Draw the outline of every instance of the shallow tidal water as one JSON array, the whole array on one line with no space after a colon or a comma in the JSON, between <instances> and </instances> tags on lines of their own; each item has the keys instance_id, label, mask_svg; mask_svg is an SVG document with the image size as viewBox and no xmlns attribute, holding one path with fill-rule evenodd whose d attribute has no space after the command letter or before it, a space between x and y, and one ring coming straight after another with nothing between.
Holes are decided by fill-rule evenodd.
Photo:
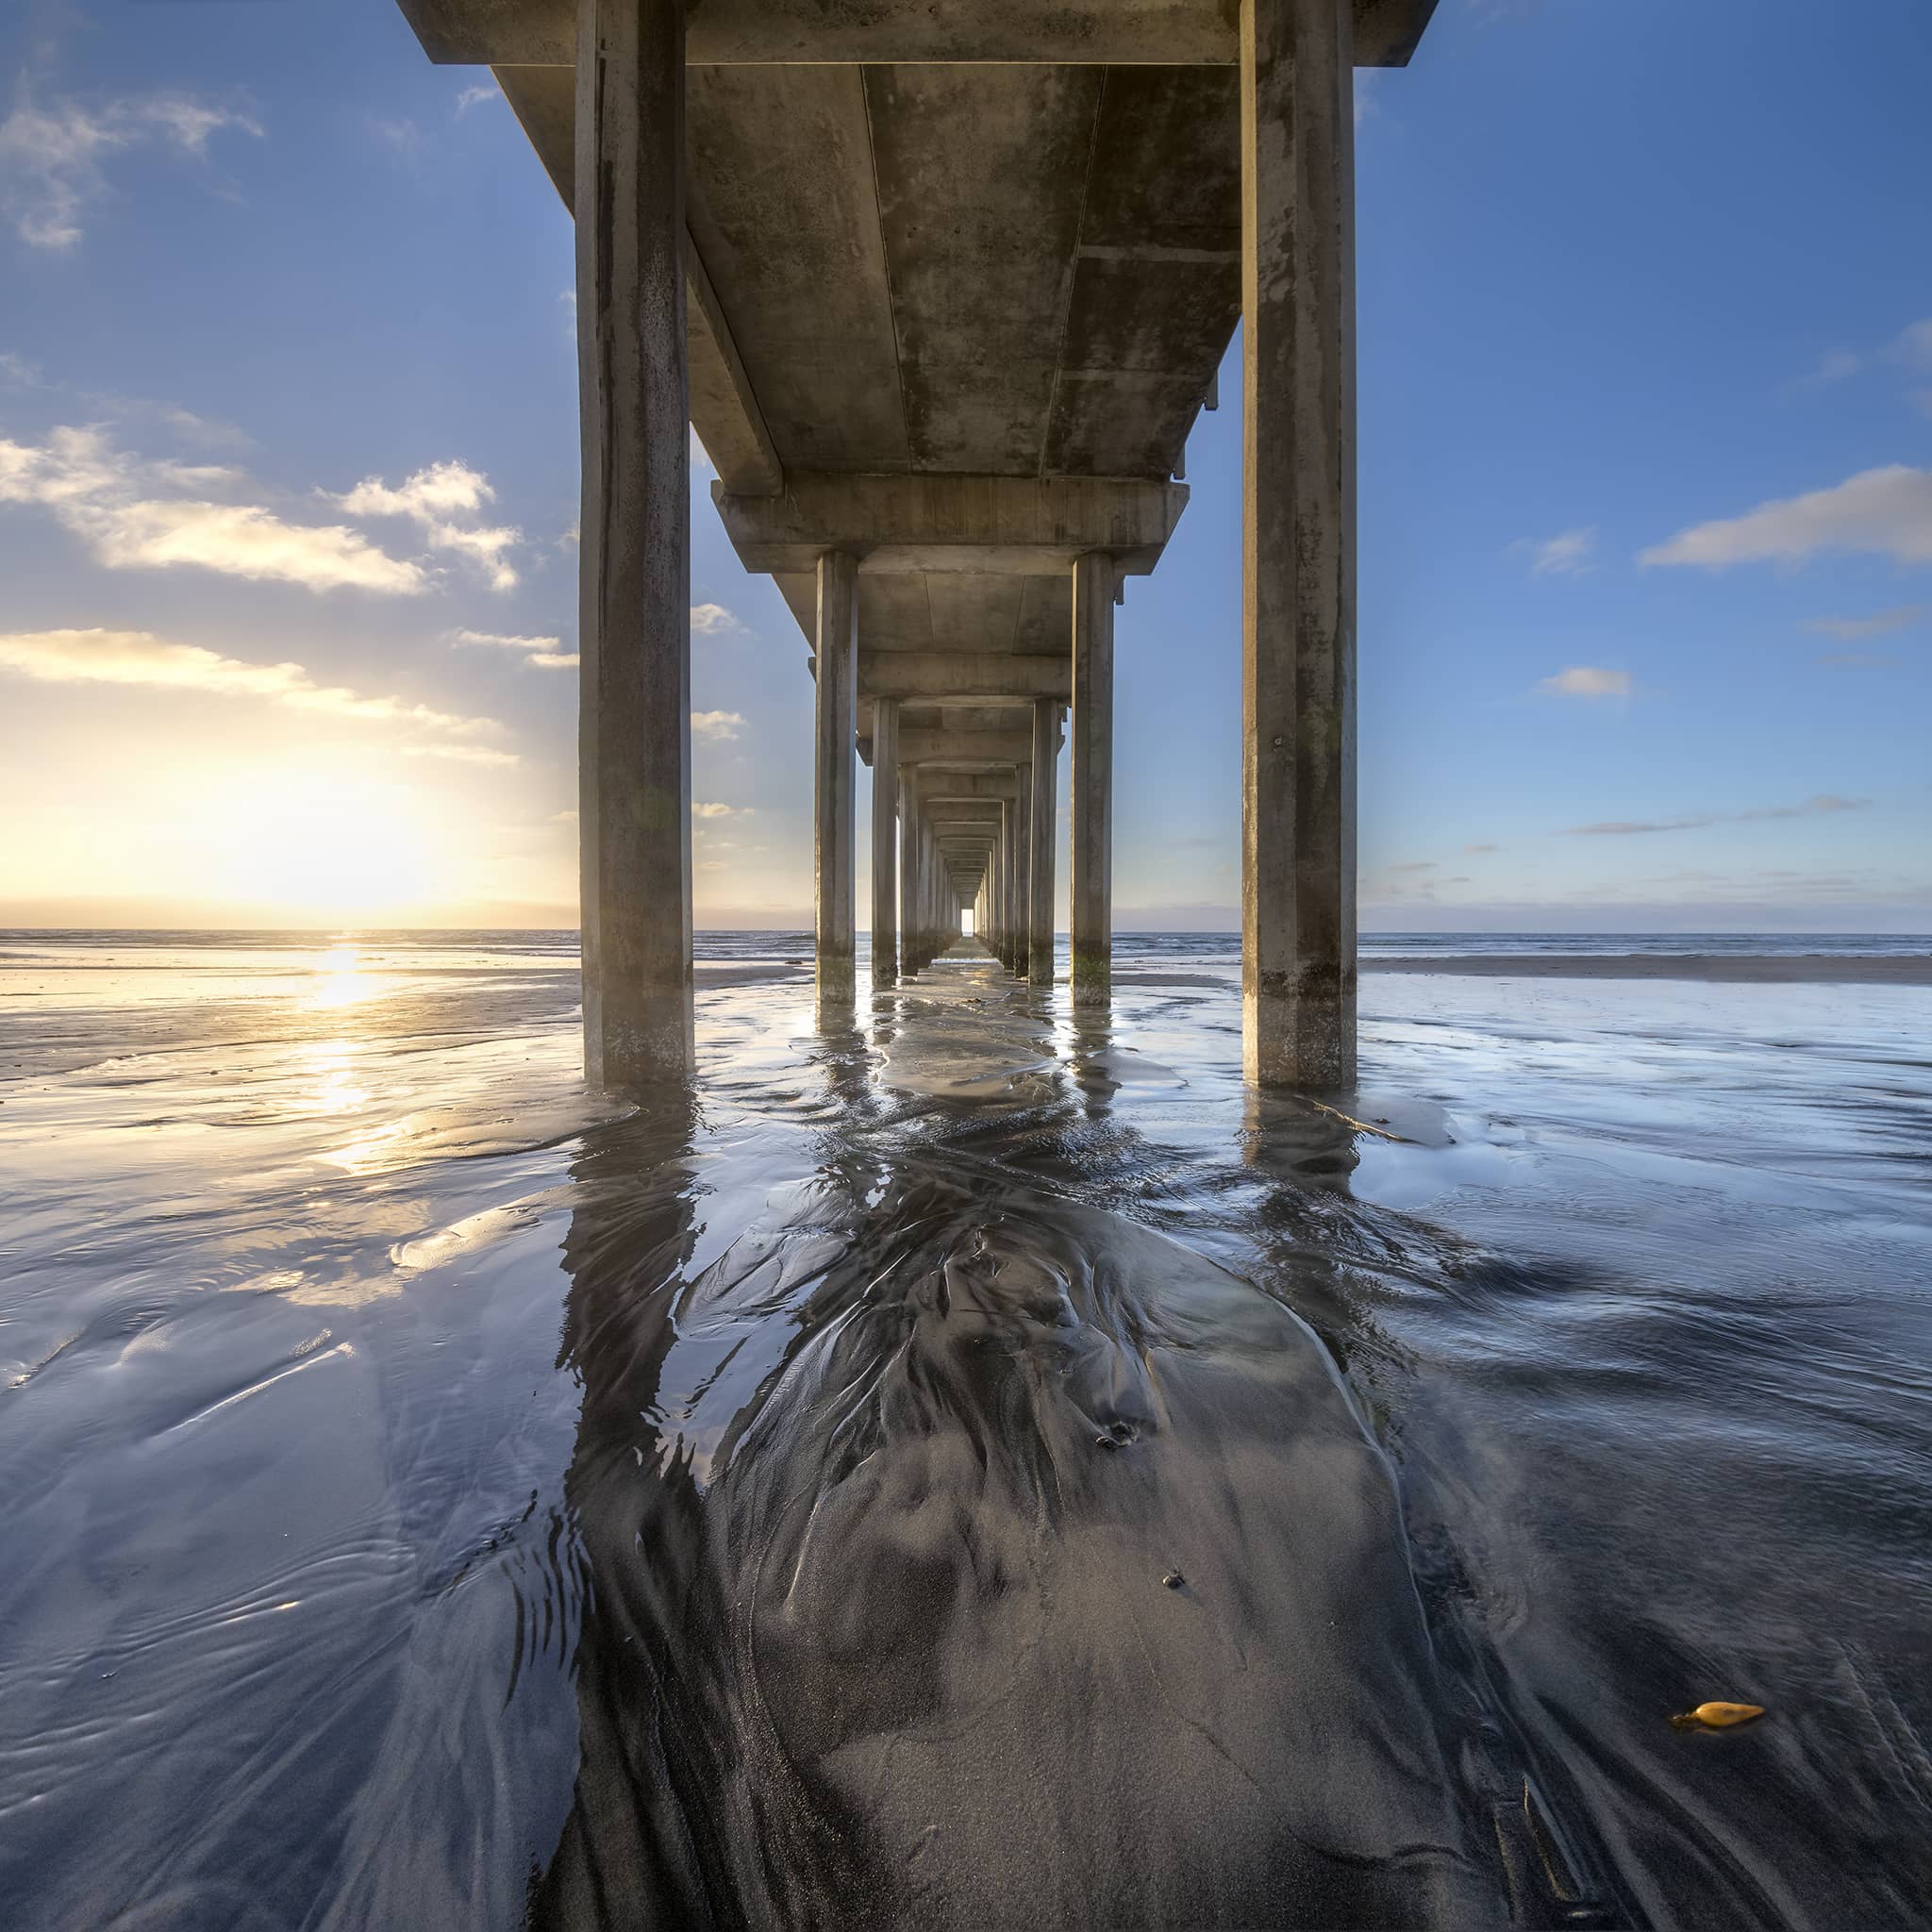
<instances>
[{"instance_id":1,"label":"shallow tidal water","mask_svg":"<svg viewBox=\"0 0 1932 1932\"><path fill-rule=\"evenodd\" d=\"M1121 940L1111 1013L1090 1020L962 954L821 1031L795 941L715 935L693 1090L629 1108L581 1088L573 952L538 935L438 935L309 942L216 936L0 937L0 1922L28 1927L1198 1925L1873 1927L1932 1924L1932 989L1368 974L1361 1092L1338 1112L1241 1089L1238 962L1225 941ZM1678 1730L1671 1716L1713 1697L1766 1707L1736 1731Z\"/></svg>"}]
</instances>

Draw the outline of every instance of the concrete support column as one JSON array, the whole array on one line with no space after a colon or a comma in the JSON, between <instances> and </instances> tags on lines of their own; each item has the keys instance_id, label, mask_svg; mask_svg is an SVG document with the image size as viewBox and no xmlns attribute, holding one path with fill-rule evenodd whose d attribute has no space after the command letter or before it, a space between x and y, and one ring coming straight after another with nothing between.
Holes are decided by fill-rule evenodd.
<instances>
[{"instance_id":1,"label":"concrete support column","mask_svg":"<svg viewBox=\"0 0 1932 1932\"><path fill-rule=\"evenodd\" d=\"M993 831L989 851L987 876L991 887L990 897L991 909L993 951L1002 962L1006 962L1008 940L1004 879L1001 858L1006 807L1002 803L1000 827Z\"/></svg>"},{"instance_id":2,"label":"concrete support column","mask_svg":"<svg viewBox=\"0 0 1932 1932\"><path fill-rule=\"evenodd\" d=\"M1033 705L1033 755L1030 766L1029 845L1027 926L1027 976L1034 985L1051 986L1054 974L1053 928L1054 847L1058 716L1058 702L1043 698Z\"/></svg>"},{"instance_id":3,"label":"concrete support column","mask_svg":"<svg viewBox=\"0 0 1932 1932\"><path fill-rule=\"evenodd\" d=\"M1074 570L1071 810L1071 974L1074 1003L1105 1005L1110 997L1111 866L1111 763L1112 759L1114 566L1112 557L1096 551L1078 558Z\"/></svg>"},{"instance_id":4,"label":"concrete support column","mask_svg":"<svg viewBox=\"0 0 1932 1932\"><path fill-rule=\"evenodd\" d=\"M897 783L898 702L892 698L877 698L874 709L872 847L873 859L872 938L873 980L875 990L891 984L897 978L898 961L896 874L897 870Z\"/></svg>"},{"instance_id":5,"label":"concrete support column","mask_svg":"<svg viewBox=\"0 0 1932 1932\"><path fill-rule=\"evenodd\" d=\"M1351 1084L1356 1071L1356 509L1353 184L1353 11L1350 0L1241 0L1240 21L1243 290L1243 1054L1245 1077L1261 1086L1321 1088Z\"/></svg>"},{"instance_id":6,"label":"concrete support column","mask_svg":"<svg viewBox=\"0 0 1932 1932\"><path fill-rule=\"evenodd\" d=\"M850 1004L856 991L855 864L856 858L855 734L857 707L856 558L844 552L826 552L820 557L817 569L814 794L816 991L821 1004Z\"/></svg>"},{"instance_id":7,"label":"concrete support column","mask_svg":"<svg viewBox=\"0 0 1932 1932\"><path fill-rule=\"evenodd\" d=\"M1028 973L1030 932L1030 882L1032 779L1030 760L1016 767L1015 824L1012 845L1013 891L1011 905L1013 970L1017 976L1025 977Z\"/></svg>"},{"instance_id":8,"label":"concrete support column","mask_svg":"<svg viewBox=\"0 0 1932 1932\"><path fill-rule=\"evenodd\" d=\"M575 179L581 444L579 817L581 922L586 1074L592 1084L619 1086L690 1074L692 1062L691 857L690 780L689 466L685 268L685 38L683 0L582 0L578 9Z\"/></svg>"},{"instance_id":9,"label":"concrete support column","mask_svg":"<svg viewBox=\"0 0 1932 1932\"><path fill-rule=\"evenodd\" d=\"M939 937L939 897L942 891L947 872L930 824L924 824L920 831L920 870L925 874L925 941L922 950L928 965L932 963L941 951Z\"/></svg>"},{"instance_id":10,"label":"concrete support column","mask_svg":"<svg viewBox=\"0 0 1932 1932\"><path fill-rule=\"evenodd\" d=\"M921 965L921 890L918 841L918 768L909 764L898 767L901 921L904 931L904 970L908 974L917 972Z\"/></svg>"}]
</instances>

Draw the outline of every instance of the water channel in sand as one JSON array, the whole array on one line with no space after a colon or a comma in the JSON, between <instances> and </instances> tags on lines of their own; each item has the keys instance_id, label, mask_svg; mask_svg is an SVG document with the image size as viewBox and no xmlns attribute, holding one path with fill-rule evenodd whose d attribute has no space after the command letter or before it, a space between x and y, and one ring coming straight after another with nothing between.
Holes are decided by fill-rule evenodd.
<instances>
[{"instance_id":1,"label":"water channel in sand","mask_svg":"<svg viewBox=\"0 0 1932 1932\"><path fill-rule=\"evenodd\" d=\"M628 1109L581 1091L570 949L524 934L308 943L20 937L0 941L0 1440L9 1561L0 1568L0 1891L17 1924L56 1926L1095 1924L1857 1926L1921 1924L1932 1874L1932 1676L1924 1607L1932 1558L1932 994L1921 987L1390 974L1364 980L1364 1090L1341 1112L1242 1094L1236 974L1224 943L1124 941L1112 1013L1092 1023L962 957L819 1031L794 947L721 941L700 986L697 1085ZM1670 1715L1713 1696L1769 1707L1735 1733L1674 1730Z\"/></svg>"}]
</instances>

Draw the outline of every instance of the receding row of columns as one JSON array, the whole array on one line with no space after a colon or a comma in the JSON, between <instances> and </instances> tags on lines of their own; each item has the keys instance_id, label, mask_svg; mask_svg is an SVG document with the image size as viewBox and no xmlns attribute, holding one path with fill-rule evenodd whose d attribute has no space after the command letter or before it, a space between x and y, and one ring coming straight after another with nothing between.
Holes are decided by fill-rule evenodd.
<instances>
[{"instance_id":1,"label":"receding row of columns","mask_svg":"<svg viewBox=\"0 0 1932 1932\"><path fill-rule=\"evenodd\" d=\"M997 800L945 803L942 758L929 768L899 762L899 701L874 698L871 933L874 986L919 970L959 937L958 913L972 905L976 932L1012 974L1041 986L1054 982L1054 847L1061 706L1055 698L1030 701L1031 757L1007 767L1008 792ZM817 563L814 756L815 981L820 1005L848 1003L856 996L856 867L857 571L851 555L827 551ZM1114 564L1106 553L1092 553L1074 564L1070 874L1072 985L1076 1004L1103 1003L1109 997L1111 929L1111 773ZM972 893L956 890L955 873L975 867Z\"/></svg>"},{"instance_id":2,"label":"receding row of columns","mask_svg":"<svg viewBox=\"0 0 1932 1932\"><path fill-rule=\"evenodd\" d=\"M1353 0L1240 0L1243 451L1243 1047L1246 1076L1262 1086L1338 1086L1356 1072ZM686 342L685 0L578 0L575 192L582 434L580 859L587 1072L613 1086L690 1069L692 1050L688 370ZM874 879L874 972L915 970L957 932L957 878L976 878L973 895L1001 958L1037 983L1052 977L1052 700L1035 704L1031 768L990 832L949 853L921 807L919 769L894 771L895 719L874 728L874 849L890 866L894 816L899 829L899 915L888 932L884 879ZM1114 558L1093 551L1073 563L1070 892L1072 995L1105 1002L1110 988ZM856 990L857 561L830 549L817 566L815 824L817 980L822 998L848 1002Z\"/></svg>"}]
</instances>

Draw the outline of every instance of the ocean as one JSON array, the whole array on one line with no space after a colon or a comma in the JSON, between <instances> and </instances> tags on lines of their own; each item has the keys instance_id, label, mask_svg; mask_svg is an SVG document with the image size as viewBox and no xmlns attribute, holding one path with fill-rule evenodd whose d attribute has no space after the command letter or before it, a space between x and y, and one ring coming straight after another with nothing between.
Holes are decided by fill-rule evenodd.
<instances>
[{"instance_id":1,"label":"ocean","mask_svg":"<svg viewBox=\"0 0 1932 1932\"><path fill-rule=\"evenodd\" d=\"M1237 938L1124 934L1105 1017L1018 987L967 949L820 1028L800 934L701 934L696 1082L631 1105L582 1089L574 934L142 934L0 933L0 1918L25 1927L1244 1925L1870 1927L1924 1924L1932 1851L1932 941L1883 936L1378 935L1364 940L1362 1088L1341 1108L1242 1090ZM1763 1707L1733 1729L1673 1723L1710 1699Z\"/></svg>"}]
</instances>

